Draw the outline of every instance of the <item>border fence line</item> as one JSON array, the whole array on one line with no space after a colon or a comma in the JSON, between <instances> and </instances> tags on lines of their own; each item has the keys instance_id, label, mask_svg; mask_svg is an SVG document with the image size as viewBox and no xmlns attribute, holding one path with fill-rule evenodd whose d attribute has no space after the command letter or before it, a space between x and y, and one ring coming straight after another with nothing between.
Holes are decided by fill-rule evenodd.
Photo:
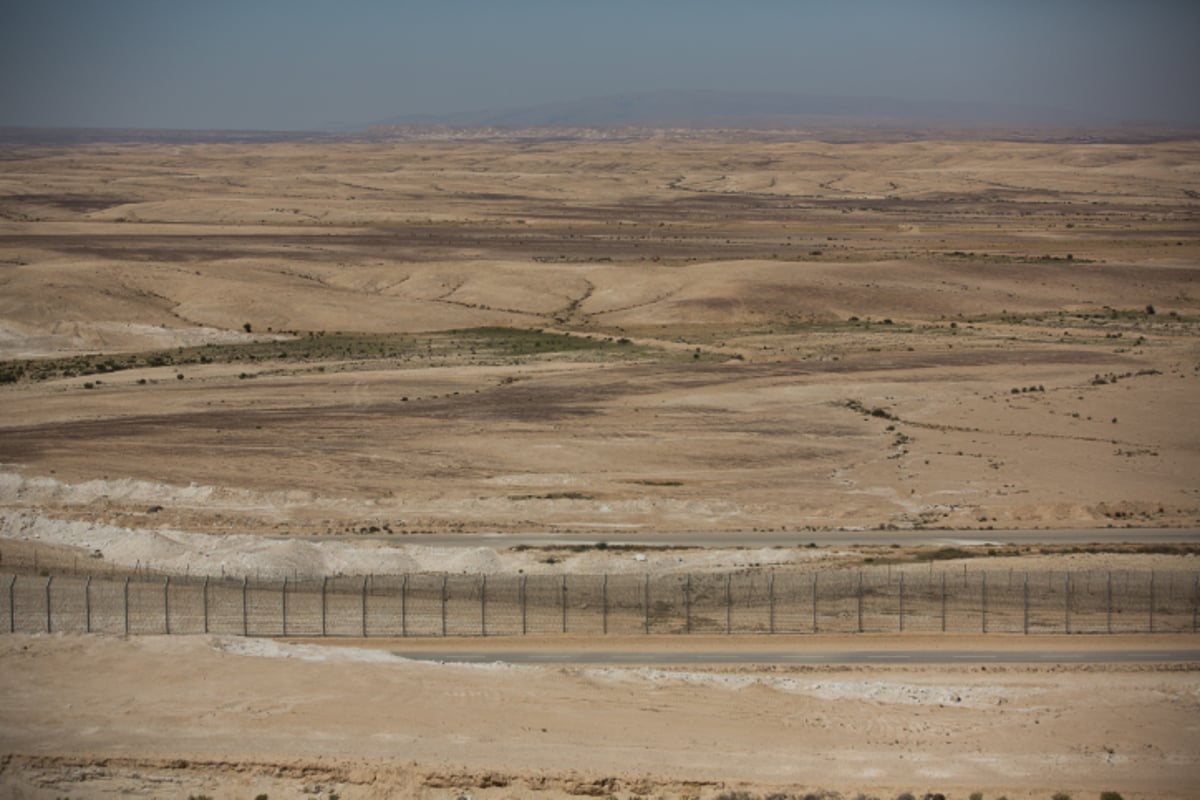
<instances>
[{"instance_id":1,"label":"border fence line","mask_svg":"<svg viewBox=\"0 0 1200 800\"><path fill-rule=\"evenodd\" d=\"M1200 633L1200 571L945 571L871 568L858 571L575 575L481 575L417 574L265 579L182 576L0 575L0 616L8 633L103 632L129 635L209 633L272 637L401 637L584 634L770 634L971 632L996 633Z\"/></svg>"}]
</instances>

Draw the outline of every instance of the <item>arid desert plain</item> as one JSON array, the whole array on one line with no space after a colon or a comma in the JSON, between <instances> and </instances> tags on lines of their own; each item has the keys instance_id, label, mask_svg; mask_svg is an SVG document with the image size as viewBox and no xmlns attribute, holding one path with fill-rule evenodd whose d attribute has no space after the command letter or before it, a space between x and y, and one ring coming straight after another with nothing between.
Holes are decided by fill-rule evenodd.
<instances>
[{"instance_id":1,"label":"arid desert plain","mask_svg":"<svg viewBox=\"0 0 1200 800\"><path fill-rule=\"evenodd\" d=\"M212 143L5 144L0 150L0 574L26 580L87 574L291 578L439 573L495 575L831 571L919 563L931 547L856 546L867 532L986 533L994 543L952 554L938 569L1196 571L1200 545L1138 545L1139 531L1200 527L1200 141L1182 139L1088 141L850 137L835 144L804 135L672 131L471 138L428 130L423 136ZM459 798L878 796L1090 797L1197 798L1200 785L1200 664L1194 662L895 665L464 665L405 660L431 641L5 632L0 638L0 796ZM1147 650L1197 647L1195 632L1101 636L912 634L835 637L533 637L488 641L488 646L556 650ZM726 534L722 547L610 548L605 537ZM447 535L547 534L576 543L551 546L447 543ZM1127 545L1056 544L1058 531L1127 531ZM795 545L738 547L737 538L795 534ZM1041 531L1041 544L1009 546L1006 531ZM434 641L437 647L484 649L479 640ZM796 547L818 532L844 544Z\"/></svg>"}]
</instances>

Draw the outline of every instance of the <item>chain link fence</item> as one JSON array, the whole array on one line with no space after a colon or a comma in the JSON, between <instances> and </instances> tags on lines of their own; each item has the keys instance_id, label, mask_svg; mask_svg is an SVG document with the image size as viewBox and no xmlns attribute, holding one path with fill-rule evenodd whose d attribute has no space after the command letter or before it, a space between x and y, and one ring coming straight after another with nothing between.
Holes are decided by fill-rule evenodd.
<instances>
[{"instance_id":1,"label":"chain link fence","mask_svg":"<svg viewBox=\"0 0 1200 800\"><path fill-rule=\"evenodd\" d=\"M101 632L121 634L207 633L273 637L390 637L648 634L803 634L868 632L1093 633L1200 632L1200 573L1176 571L1001 572L880 569L848 572L627 575L409 575L266 580L229 578L0 575L0 628L13 632Z\"/></svg>"}]
</instances>

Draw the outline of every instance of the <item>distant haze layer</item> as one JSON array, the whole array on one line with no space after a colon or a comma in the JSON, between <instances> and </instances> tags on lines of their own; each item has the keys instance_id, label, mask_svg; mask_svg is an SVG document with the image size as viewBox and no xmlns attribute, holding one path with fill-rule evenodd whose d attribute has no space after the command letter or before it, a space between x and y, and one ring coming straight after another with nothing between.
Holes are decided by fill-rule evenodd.
<instances>
[{"instance_id":1,"label":"distant haze layer","mask_svg":"<svg viewBox=\"0 0 1200 800\"><path fill-rule=\"evenodd\" d=\"M829 115L985 123L1159 124L1200 125L1194 77L1200 73L1200 5L1166 0L1135 3L1093 1L962 3L939 0L780 3L763 1L736 3L612 0L604 3L504 2L376 3L254 2L163 3L141 0L85 3L47 0L7 6L0 32L0 67L8 77L0 106L0 126L351 131L381 120L479 119L481 124L641 124L729 116Z\"/></svg>"}]
</instances>

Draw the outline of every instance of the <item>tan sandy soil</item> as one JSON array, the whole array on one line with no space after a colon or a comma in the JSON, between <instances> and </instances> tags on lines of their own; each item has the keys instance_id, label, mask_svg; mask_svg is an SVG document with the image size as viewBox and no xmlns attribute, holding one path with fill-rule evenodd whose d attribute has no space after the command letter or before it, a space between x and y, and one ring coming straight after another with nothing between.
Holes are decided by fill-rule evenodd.
<instances>
[{"instance_id":1,"label":"tan sandy soil","mask_svg":"<svg viewBox=\"0 0 1200 800\"><path fill-rule=\"evenodd\" d=\"M8 636L0 640L1 678L6 701L0 709L0 749L14 754L0 770L9 797L97 796L133 791L168 797L200 792L222 797L339 795L346 798L565 797L581 794L713 798L726 791L838 791L845 795L938 791L957 798L984 789L989 797L1044 798L1059 790L1090 798L1110 789L1128 797L1191 798L1200 764L1200 688L1195 671L1149 667L953 667L685 669L439 665L401 660L385 651L193 637L131 639ZM680 647L678 637L651 646ZM681 646L711 647L716 639ZM647 646L637 638L621 645Z\"/></svg>"},{"instance_id":2,"label":"tan sandy soil","mask_svg":"<svg viewBox=\"0 0 1200 800\"><path fill-rule=\"evenodd\" d=\"M0 465L0 556L27 569L79 570L78 561L179 571L459 571L779 568L853 564L864 552L738 551L649 554L646 563L611 554L471 551L391 547L413 531L583 531L922 528L1184 527L1200 525L1200 218L1197 141L1120 144L687 140L668 136L632 141L307 143L6 148L0 163L0 360ZM805 669L664 674L650 670L452 667L255 641L5 636L0 641L0 791L15 797L157 796L562 797L572 794L718 797L724 791L944 792L1018 798L1118 790L1126 797L1191 797L1197 780L1195 671L1125 667ZM1163 555L1024 555L1009 568L1189 568L1193 559ZM503 351L498 334L443 333L482 325L565 332L584 350L548 336L518 352ZM137 353L132 369L98 366Z\"/></svg>"}]
</instances>

